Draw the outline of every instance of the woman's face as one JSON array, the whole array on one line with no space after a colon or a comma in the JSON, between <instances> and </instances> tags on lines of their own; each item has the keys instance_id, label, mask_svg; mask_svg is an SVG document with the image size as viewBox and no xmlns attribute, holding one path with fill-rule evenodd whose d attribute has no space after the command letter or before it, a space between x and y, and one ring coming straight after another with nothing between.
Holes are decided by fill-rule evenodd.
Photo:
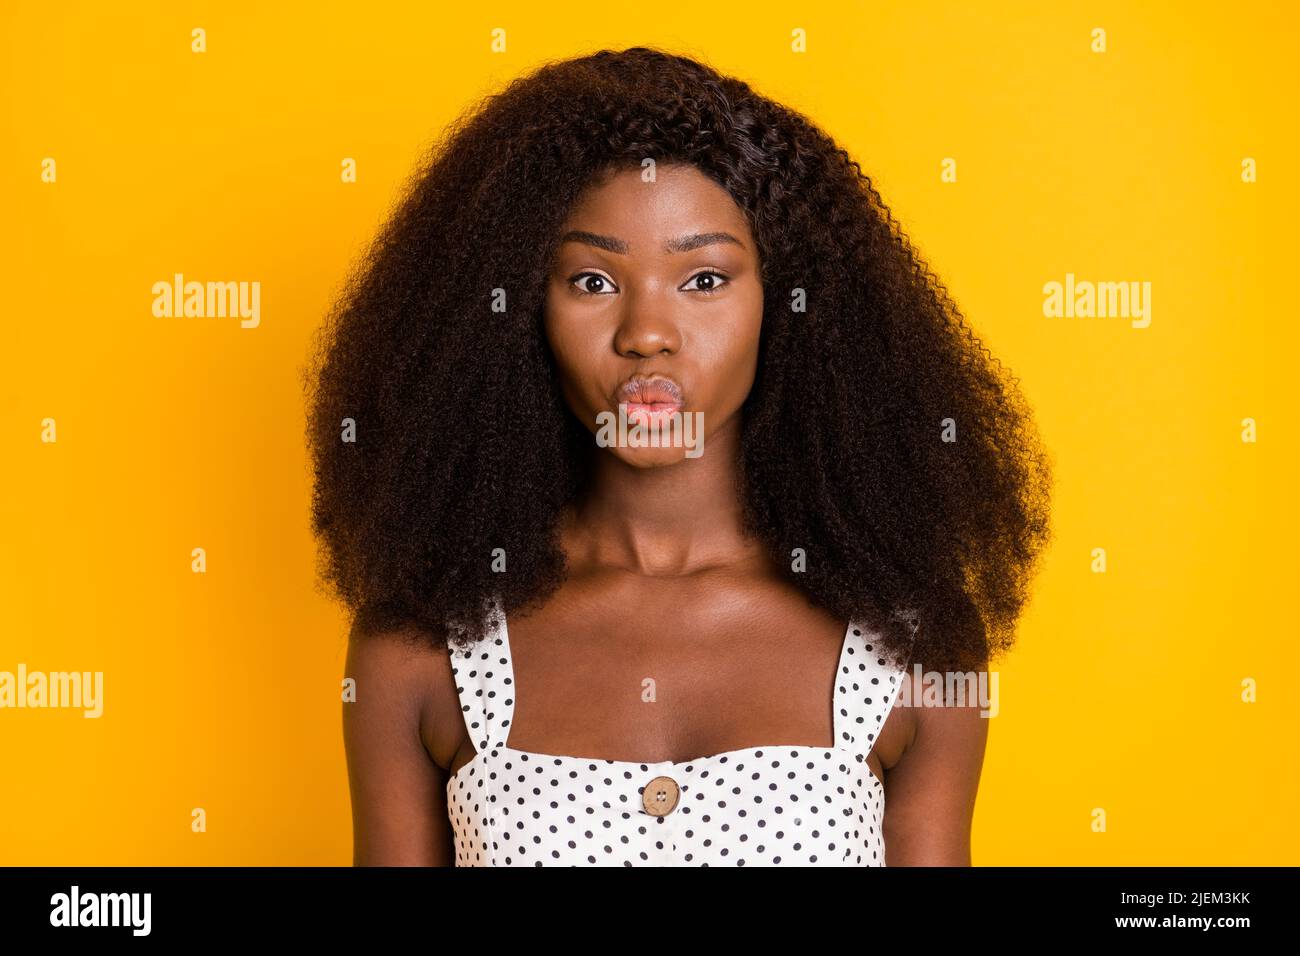
<instances>
[{"instance_id":1,"label":"woman's face","mask_svg":"<svg viewBox=\"0 0 1300 956\"><path fill-rule=\"evenodd\" d=\"M570 408L610 453L635 466L652 467L698 457L709 437L738 423L738 413L754 382L763 307L758 251L743 213L723 188L691 165L658 165L655 182L645 182L639 168L611 173L580 196L564 226L556 261L548 280L545 308L545 331L560 372L563 393ZM643 441L656 431L664 447L633 447L639 429ZM626 409L620 428L620 404Z\"/></svg>"}]
</instances>

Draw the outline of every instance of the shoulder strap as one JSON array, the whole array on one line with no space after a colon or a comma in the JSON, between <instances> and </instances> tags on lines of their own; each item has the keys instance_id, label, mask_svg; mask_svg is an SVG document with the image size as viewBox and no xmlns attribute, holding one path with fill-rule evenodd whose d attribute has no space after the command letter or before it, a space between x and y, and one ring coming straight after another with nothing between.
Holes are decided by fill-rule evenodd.
<instances>
[{"instance_id":1,"label":"shoulder strap","mask_svg":"<svg viewBox=\"0 0 1300 956\"><path fill-rule=\"evenodd\" d=\"M514 709L514 680L504 613L498 607L496 623L484 638L464 650L449 643L448 648L457 691L469 737L474 742L477 753L505 746Z\"/></svg>"},{"instance_id":2,"label":"shoulder strap","mask_svg":"<svg viewBox=\"0 0 1300 956\"><path fill-rule=\"evenodd\" d=\"M843 648L836 682L834 711L836 746L853 751L860 760L865 758L874 745L878 733L896 700L907 665L906 661L897 666L892 665L876 651L874 644L877 634L855 622L850 624Z\"/></svg>"}]
</instances>

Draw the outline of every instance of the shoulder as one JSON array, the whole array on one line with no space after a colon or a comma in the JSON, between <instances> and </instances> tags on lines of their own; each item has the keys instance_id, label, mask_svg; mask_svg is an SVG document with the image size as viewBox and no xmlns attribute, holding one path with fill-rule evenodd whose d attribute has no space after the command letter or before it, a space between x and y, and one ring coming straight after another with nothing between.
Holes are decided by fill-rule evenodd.
<instances>
[{"instance_id":1,"label":"shoulder","mask_svg":"<svg viewBox=\"0 0 1300 956\"><path fill-rule=\"evenodd\" d=\"M349 633L346 676L353 681L354 698L345 712L345 726L386 726L390 733L408 733L416 735L434 762L443 767L448 765L460 742L461 712L448 650L444 639L416 627L381 630L368 630L354 626Z\"/></svg>"},{"instance_id":2,"label":"shoulder","mask_svg":"<svg viewBox=\"0 0 1300 956\"><path fill-rule=\"evenodd\" d=\"M951 675L934 672L919 673L917 668L902 672L896 711L902 716L906 731L905 754L923 753L932 759L953 760L959 756L977 770L982 758L988 735L988 719L996 710L996 702L987 699L987 682L981 678L986 672L973 672Z\"/></svg>"}]
</instances>

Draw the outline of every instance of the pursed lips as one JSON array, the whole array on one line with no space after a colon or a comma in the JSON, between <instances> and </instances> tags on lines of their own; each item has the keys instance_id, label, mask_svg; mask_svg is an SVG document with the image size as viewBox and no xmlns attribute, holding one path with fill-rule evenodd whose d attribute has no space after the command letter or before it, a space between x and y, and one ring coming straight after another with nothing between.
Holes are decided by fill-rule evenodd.
<instances>
[{"instance_id":1,"label":"pursed lips","mask_svg":"<svg viewBox=\"0 0 1300 956\"><path fill-rule=\"evenodd\" d=\"M618 402L637 406L666 407L671 406L679 409L682 404L682 390L676 382L665 376L633 377L620 386L617 392Z\"/></svg>"}]
</instances>

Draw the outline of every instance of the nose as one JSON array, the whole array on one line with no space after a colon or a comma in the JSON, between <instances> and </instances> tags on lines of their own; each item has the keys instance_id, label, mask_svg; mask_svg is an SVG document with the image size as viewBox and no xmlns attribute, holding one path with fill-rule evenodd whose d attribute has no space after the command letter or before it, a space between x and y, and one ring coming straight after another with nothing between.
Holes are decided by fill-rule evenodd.
<instances>
[{"instance_id":1,"label":"nose","mask_svg":"<svg viewBox=\"0 0 1300 956\"><path fill-rule=\"evenodd\" d=\"M629 300L614 337L614 347L621 356L635 358L677 353L681 347L681 333L670 306L652 296L638 300Z\"/></svg>"}]
</instances>

